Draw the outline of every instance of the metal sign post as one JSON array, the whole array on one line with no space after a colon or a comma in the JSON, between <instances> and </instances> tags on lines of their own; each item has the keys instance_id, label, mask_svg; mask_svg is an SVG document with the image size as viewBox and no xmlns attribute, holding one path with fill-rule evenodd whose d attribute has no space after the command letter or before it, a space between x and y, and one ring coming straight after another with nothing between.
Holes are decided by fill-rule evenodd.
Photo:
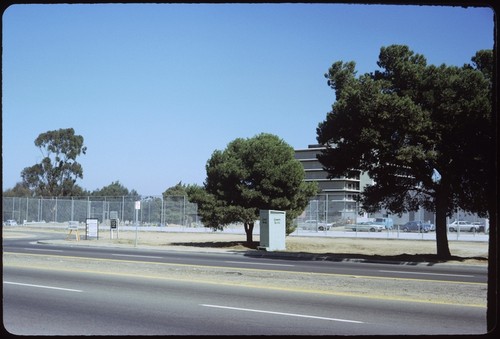
<instances>
[{"instance_id":1,"label":"metal sign post","mask_svg":"<svg viewBox=\"0 0 500 339\"><path fill-rule=\"evenodd\" d=\"M68 225L68 229L69 231L68 235L66 239L67 240L69 239L73 231L76 231L76 241L79 241L80 237L79 238L78 227L78 221L69 221Z\"/></svg>"},{"instance_id":2,"label":"metal sign post","mask_svg":"<svg viewBox=\"0 0 500 339\"><path fill-rule=\"evenodd\" d=\"M135 204L135 227L136 225L135 234L135 241L134 246L137 247L138 229L138 212L140 209L140 201L136 201Z\"/></svg>"},{"instance_id":3,"label":"metal sign post","mask_svg":"<svg viewBox=\"0 0 500 339\"><path fill-rule=\"evenodd\" d=\"M113 239L113 230L116 229L117 231L118 232L118 219L110 219L110 238ZM117 239L118 237L118 233L117 234Z\"/></svg>"},{"instance_id":4,"label":"metal sign post","mask_svg":"<svg viewBox=\"0 0 500 339\"><path fill-rule=\"evenodd\" d=\"M119 229L118 225L119 223L118 212L116 211L111 211L109 212L110 218L110 239L113 239L113 230L116 230L117 240L119 236Z\"/></svg>"}]
</instances>

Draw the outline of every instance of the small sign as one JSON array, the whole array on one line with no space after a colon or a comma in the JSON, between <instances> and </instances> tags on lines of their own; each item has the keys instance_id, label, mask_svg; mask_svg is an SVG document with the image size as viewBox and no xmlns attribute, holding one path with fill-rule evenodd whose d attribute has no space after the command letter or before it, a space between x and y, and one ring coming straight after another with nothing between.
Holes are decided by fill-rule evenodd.
<instances>
[{"instance_id":1,"label":"small sign","mask_svg":"<svg viewBox=\"0 0 500 339\"><path fill-rule=\"evenodd\" d=\"M135 210L140 210L141 201L135 201Z\"/></svg>"},{"instance_id":2,"label":"small sign","mask_svg":"<svg viewBox=\"0 0 500 339\"><path fill-rule=\"evenodd\" d=\"M87 239L92 238L97 238L98 240L98 219L92 218L87 218L86 221L86 237Z\"/></svg>"}]
</instances>

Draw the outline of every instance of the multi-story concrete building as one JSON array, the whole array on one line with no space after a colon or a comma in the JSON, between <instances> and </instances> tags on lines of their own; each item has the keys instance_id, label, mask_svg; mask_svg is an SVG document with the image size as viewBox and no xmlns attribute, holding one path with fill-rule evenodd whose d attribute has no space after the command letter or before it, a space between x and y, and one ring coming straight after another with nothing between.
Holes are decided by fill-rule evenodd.
<instances>
[{"instance_id":1,"label":"multi-story concrete building","mask_svg":"<svg viewBox=\"0 0 500 339\"><path fill-rule=\"evenodd\" d=\"M323 168L317 157L325 147L321 145L310 145L305 149L299 149L295 150L295 158L300 161L304 168L305 174L305 181L317 182L321 191L311 204L309 210L306 210L306 214L305 218L310 219L327 222L344 222L355 221L358 214L358 204L355 200L365 185L370 183L368 176L361 174L354 177L328 178L328 174ZM316 201L316 206L313 205Z\"/></svg>"},{"instance_id":2,"label":"multi-story concrete building","mask_svg":"<svg viewBox=\"0 0 500 339\"><path fill-rule=\"evenodd\" d=\"M361 173L355 177L349 178L344 177L328 179L328 174L323 168L317 157L325 147L321 145L309 145L308 148L295 150L295 158L301 162L305 172L305 181L313 182L317 182L320 189L320 193L316 197L312 199L302 218L305 220L317 220L318 222L337 223L344 223L355 222L359 217L369 218L390 216L394 221L394 225L401 225L408 221L419 220L435 223L435 216L433 212L426 211L422 208L414 212L405 213L401 215L389 215L387 211L383 210L373 214L360 213L360 207L355 199L363 190L366 186L372 184L372 179L365 173ZM458 211L449 220L454 220L485 221L487 224L487 220L480 218L476 215Z\"/></svg>"}]
</instances>

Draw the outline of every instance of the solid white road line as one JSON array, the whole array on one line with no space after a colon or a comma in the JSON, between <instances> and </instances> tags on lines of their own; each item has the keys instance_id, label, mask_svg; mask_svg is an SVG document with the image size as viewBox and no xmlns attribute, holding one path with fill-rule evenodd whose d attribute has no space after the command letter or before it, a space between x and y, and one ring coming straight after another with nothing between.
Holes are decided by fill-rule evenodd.
<instances>
[{"instance_id":1,"label":"solid white road line","mask_svg":"<svg viewBox=\"0 0 500 339\"><path fill-rule=\"evenodd\" d=\"M7 284L16 285L30 287L41 288L59 290L73 292L84 292L81 290L72 289L56 287L52 286L37 285L31 284L21 283L5 281L2 283Z\"/></svg>"},{"instance_id":2,"label":"solid white road line","mask_svg":"<svg viewBox=\"0 0 500 339\"><path fill-rule=\"evenodd\" d=\"M129 257L146 258L151 258L160 259L163 257L159 256L153 256L141 255L137 255L119 254L112 254L113 256L124 257Z\"/></svg>"},{"instance_id":3,"label":"solid white road line","mask_svg":"<svg viewBox=\"0 0 500 339\"><path fill-rule=\"evenodd\" d=\"M260 265L277 266L285 266L292 267L296 265L286 264L281 264L263 263L253 262L235 261L224 261L227 263L243 264L252 265Z\"/></svg>"},{"instance_id":4,"label":"solid white road line","mask_svg":"<svg viewBox=\"0 0 500 339\"><path fill-rule=\"evenodd\" d=\"M200 306L207 307L225 309L241 311L261 313L279 315L297 317L316 319L333 321L342 322L357 323L361 324L364 322L359 321L344 319L333 318L314 316L309 315L299 314L280 312L260 310L225 306L217 305L204 304L200 304Z\"/></svg>"},{"instance_id":5,"label":"solid white road line","mask_svg":"<svg viewBox=\"0 0 500 339\"><path fill-rule=\"evenodd\" d=\"M392 273L408 274L421 275L430 275L441 276L460 277L474 277L473 275L469 275L451 274L438 273L418 272L410 272L404 271L386 270L379 270L379 272Z\"/></svg>"},{"instance_id":6,"label":"solid white road line","mask_svg":"<svg viewBox=\"0 0 500 339\"><path fill-rule=\"evenodd\" d=\"M63 252L63 250L50 249L36 248L24 248L25 250L38 251L56 252Z\"/></svg>"}]
</instances>

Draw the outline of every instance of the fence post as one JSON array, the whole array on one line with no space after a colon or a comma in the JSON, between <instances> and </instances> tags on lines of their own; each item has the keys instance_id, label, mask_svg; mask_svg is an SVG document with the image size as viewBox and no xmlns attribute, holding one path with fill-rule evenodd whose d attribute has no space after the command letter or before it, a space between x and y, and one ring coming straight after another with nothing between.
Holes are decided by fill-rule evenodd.
<instances>
[{"instance_id":1,"label":"fence post","mask_svg":"<svg viewBox=\"0 0 500 339\"><path fill-rule=\"evenodd\" d=\"M74 220L74 200L72 196L71 199L71 220Z\"/></svg>"},{"instance_id":2,"label":"fence post","mask_svg":"<svg viewBox=\"0 0 500 339\"><path fill-rule=\"evenodd\" d=\"M182 213L183 217L183 226L186 226L186 197L187 196L183 195L183 215Z\"/></svg>"},{"instance_id":3,"label":"fence post","mask_svg":"<svg viewBox=\"0 0 500 339\"><path fill-rule=\"evenodd\" d=\"M85 217L90 218L91 218L90 212L91 208L90 203L90 196L87 196L87 216Z\"/></svg>"},{"instance_id":4,"label":"fence post","mask_svg":"<svg viewBox=\"0 0 500 339\"><path fill-rule=\"evenodd\" d=\"M29 197L27 197L26 200L27 201L26 204L26 213L25 218L26 216L25 220L27 221L29 220L28 218L28 214L29 208L28 210L29 202Z\"/></svg>"},{"instance_id":5,"label":"fence post","mask_svg":"<svg viewBox=\"0 0 500 339\"><path fill-rule=\"evenodd\" d=\"M102 220L104 223L105 218L106 204L106 197L104 197L102 208Z\"/></svg>"},{"instance_id":6,"label":"fence post","mask_svg":"<svg viewBox=\"0 0 500 339\"><path fill-rule=\"evenodd\" d=\"M160 226L164 226L164 208L163 199L163 195L161 195L161 202L160 219Z\"/></svg>"}]
</instances>

